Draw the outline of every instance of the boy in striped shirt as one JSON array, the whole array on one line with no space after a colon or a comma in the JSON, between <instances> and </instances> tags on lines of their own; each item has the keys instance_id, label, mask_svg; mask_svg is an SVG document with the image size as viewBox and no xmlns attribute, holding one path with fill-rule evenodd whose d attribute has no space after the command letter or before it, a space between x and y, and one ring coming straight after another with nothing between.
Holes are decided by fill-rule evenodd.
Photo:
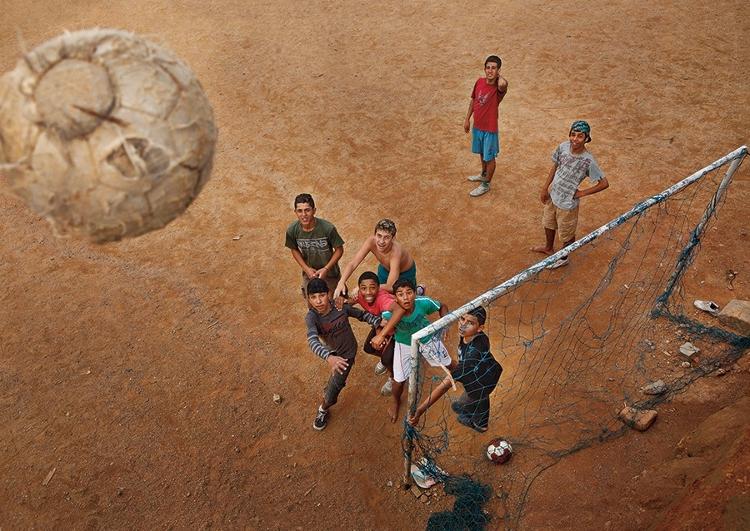
<instances>
[{"instance_id":1,"label":"boy in striped shirt","mask_svg":"<svg viewBox=\"0 0 750 531\"><path fill-rule=\"evenodd\" d=\"M331 370L331 374L324 392L323 400L318 409L313 425L316 430L323 430L327 425L329 408L335 404L353 366L358 346L349 321L350 316L375 327L380 325L381 318L345 303L340 311L332 304L326 281L320 278L312 278L307 287L307 297L310 307L305 319L307 327L307 339L312 352L327 362Z\"/></svg>"}]
</instances>

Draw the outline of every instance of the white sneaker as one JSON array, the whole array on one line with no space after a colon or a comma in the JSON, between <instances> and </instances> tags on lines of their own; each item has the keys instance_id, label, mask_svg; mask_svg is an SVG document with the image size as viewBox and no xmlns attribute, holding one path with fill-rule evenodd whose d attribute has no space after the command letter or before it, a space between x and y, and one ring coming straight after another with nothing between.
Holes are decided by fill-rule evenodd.
<instances>
[{"instance_id":1,"label":"white sneaker","mask_svg":"<svg viewBox=\"0 0 750 531\"><path fill-rule=\"evenodd\" d=\"M473 182L482 182L486 181L486 177L480 174L481 175L473 175L468 177L467 180Z\"/></svg>"},{"instance_id":2,"label":"white sneaker","mask_svg":"<svg viewBox=\"0 0 750 531\"><path fill-rule=\"evenodd\" d=\"M381 375L385 373L387 369L386 368L380 360L375 367L374 371L377 376Z\"/></svg>"},{"instance_id":3,"label":"white sneaker","mask_svg":"<svg viewBox=\"0 0 750 531\"><path fill-rule=\"evenodd\" d=\"M546 269L555 269L568 265L569 261L567 256L565 256L560 258L551 264L546 267Z\"/></svg>"},{"instance_id":4,"label":"white sneaker","mask_svg":"<svg viewBox=\"0 0 750 531\"><path fill-rule=\"evenodd\" d=\"M477 197L482 195L486 193L490 190L490 186L488 182L484 181L482 181L480 185L473 190L471 191L469 195L473 197Z\"/></svg>"},{"instance_id":5,"label":"white sneaker","mask_svg":"<svg viewBox=\"0 0 750 531\"><path fill-rule=\"evenodd\" d=\"M718 315L720 308L715 302L708 300L709 301L699 300L695 300L694 305L695 307L712 315Z\"/></svg>"},{"instance_id":6,"label":"white sneaker","mask_svg":"<svg viewBox=\"0 0 750 531\"><path fill-rule=\"evenodd\" d=\"M390 377L383 386L382 386L380 391L381 395L386 396L390 396L392 393L392 380Z\"/></svg>"}]
</instances>

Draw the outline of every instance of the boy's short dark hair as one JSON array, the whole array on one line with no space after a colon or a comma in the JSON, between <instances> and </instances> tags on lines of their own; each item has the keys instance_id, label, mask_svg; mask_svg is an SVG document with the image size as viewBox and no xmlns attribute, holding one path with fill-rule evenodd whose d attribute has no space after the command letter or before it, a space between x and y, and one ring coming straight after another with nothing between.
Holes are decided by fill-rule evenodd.
<instances>
[{"instance_id":1,"label":"boy's short dark hair","mask_svg":"<svg viewBox=\"0 0 750 531\"><path fill-rule=\"evenodd\" d=\"M484 325L487 317L487 313L484 307L480 306L480 307L472 309L468 313L476 318L480 326Z\"/></svg>"},{"instance_id":2,"label":"boy's short dark hair","mask_svg":"<svg viewBox=\"0 0 750 531\"><path fill-rule=\"evenodd\" d=\"M376 273L375 273L371 271L364 271L359 277L358 281L358 285L362 283L362 282L366 280L370 280L374 281L377 285L380 285L379 279Z\"/></svg>"},{"instance_id":3,"label":"boy's short dark hair","mask_svg":"<svg viewBox=\"0 0 750 531\"><path fill-rule=\"evenodd\" d=\"M307 203L313 208L315 208L315 203L313 197L308 193L303 193L296 196L294 202L294 209L296 209L297 205L301 203Z\"/></svg>"},{"instance_id":4,"label":"boy's short dark hair","mask_svg":"<svg viewBox=\"0 0 750 531\"><path fill-rule=\"evenodd\" d=\"M395 238L397 230L395 222L389 219L385 218L377 222L374 233L380 230L389 233Z\"/></svg>"},{"instance_id":5,"label":"boy's short dark hair","mask_svg":"<svg viewBox=\"0 0 750 531\"><path fill-rule=\"evenodd\" d=\"M394 295L399 288L404 287L408 287L415 291L416 291L416 286L412 280L407 278L403 278L397 280L393 285L393 291Z\"/></svg>"},{"instance_id":6,"label":"boy's short dark hair","mask_svg":"<svg viewBox=\"0 0 750 531\"><path fill-rule=\"evenodd\" d=\"M314 278L309 281L306 289L308 298L311 294L322 293L328 293L329 289L326 281L320 278Z\"/></svg>"},{"instance_id":7,"label":"boy's short dark hair","mask_svg":"<svg viewBox=\"0 0 750 531\"><path fill-rule=\"evenodd\" d=\"M491 55L486 58L484 65L486 68L487 63L492 62L496 63L498 68L499 69L500 69L502 65L502 61L500 57L496 55Z\"/></svg>"}]
</instances>

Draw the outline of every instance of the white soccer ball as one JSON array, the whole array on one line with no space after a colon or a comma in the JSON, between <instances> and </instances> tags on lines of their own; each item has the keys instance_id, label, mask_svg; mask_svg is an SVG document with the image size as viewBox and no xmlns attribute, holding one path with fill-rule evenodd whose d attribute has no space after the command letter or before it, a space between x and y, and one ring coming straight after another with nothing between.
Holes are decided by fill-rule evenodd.
<instances>
[{"instance_id":1,"label":"white soccer ball","mask_svg":"<svg viewBox=\"0 0 750 531\"><path fill-rule=\"evenodd\" d=\"M491 441L488 446L486 452L487 458L495 464L504 464L512 457L512 449L511 444L507 441L499 438Z\"/></svg>"},{"instance_id":2,"label":"white soccer ball","mask_svg":"<svg viewBox=\"0 0 750 531\"><path fill-rule=\"evenodd\" d=\"M0 178L37 213L47 218L58 234L81 234L96 242L111 241L161 228L185 210L209 178L217 133L210 104L193 72L170 52L131 33L108 29L93 29L62 34L27 53L14 69L0 78Z\"/></svg>"}]
</instances>

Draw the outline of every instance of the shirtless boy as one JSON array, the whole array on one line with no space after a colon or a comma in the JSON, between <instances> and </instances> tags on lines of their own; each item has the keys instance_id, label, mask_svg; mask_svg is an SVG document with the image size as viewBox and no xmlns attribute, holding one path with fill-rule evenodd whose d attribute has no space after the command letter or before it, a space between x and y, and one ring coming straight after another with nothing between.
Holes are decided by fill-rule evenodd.
<instances>
[{"instance_id":1,"label":"shirtless boy","mask_svg":"<svg viewBox=\"0 0 750 531\"><path fill-rule=\"evenodd\" d=\"M393 293L393 284L400 279L407 279L417 286L416 275L416 265L410 254L395 238L397 230L394 222L389 219L382 219L376 224L374 234L367 238L350 262L345 267L334 293L334 299L346 291L346 282L356 269L363 261L370 252L379 260L377 274L380 284L380 288ZM424 288L419 285L418 290L420 296L424 292Z\"/></svg>"}]
</instances>

